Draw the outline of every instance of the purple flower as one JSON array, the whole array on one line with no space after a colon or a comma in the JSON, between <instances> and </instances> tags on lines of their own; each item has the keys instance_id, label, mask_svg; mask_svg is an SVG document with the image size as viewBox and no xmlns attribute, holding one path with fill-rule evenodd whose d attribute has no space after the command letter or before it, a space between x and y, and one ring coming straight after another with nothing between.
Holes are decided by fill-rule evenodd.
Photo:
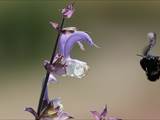
<instances>
[{"instance_id":1,"label":"purple flower","mask_svg":"<svg viewBox=\"0 0 160 120\"><path fill-rule=\"evenodd\" d=\"M85 32L81 31L77 31L75 27L66 27L68 28L63 28L61 32L62 32L59 40L58 47L58 53L56 57L55 58L54 62L51 65L50 63L45 61L44 65L47 71L49 71L52 75L52 77L54 79L56 78L54 76L56 75L67 76L65 75L77 78L81 78L85 76L87 71L88 71L89 67L86 62L81 61L76 59L72 59L70 53L71 55L71 51L75 44L78 44L83 51L84 49L84 47L82 43L83 42L87 43L90 46L97 46L93 41L89 35ZM55 81L57 81L56 80L52 80Z\"/></svg>"},{"instance_id":2,"label":"purple flower","mask_svg":"<svg viewBox=\"0 0 160 120\"><path fill-rule=\"evenodd\" d=\"M71 18L75 10L74 11L73 3L68 4L65 8L63 8L61 12L63 16L63 17L67 18Z\"/></svg>"},{"instance_id":3,"label":"purple flower","mask_svg":"<svg viewBox=\"0 0 160 120\"><path fill-rule=\"evenodd\" d=\"M68 28L63 28L63 30L61 31L63 31L59 40L59 53L65 57L63 58L70 58L70 54L71 50L76 43L78 43L80 46L80 48L84 49L83 46L84 45L80 42L84 42L86 43L90 46L95 46L97 47L96 43L95 45L94 43L90 36L85 32L81 31L77 31L75 27L66 27Z\"/></svg>"},{"instance_id":4,"label":"purple flower","mask_svg":"<svg viewBox=\"0 0 160 120\"><path fill-rule=\"evenodd\" d=\"M49 100L48 95L48 91L46 88L45 95L43 100L43 104L41 112L39 116L38 115L34 109L30 107L25 108L25 111L27 111L31 113L37 120L66 120L72 118L74 118L67 113L65 111L64 113L63 106L61 103L61 99L59 98L54 98L53 100Z\"/></svg>"},{"instance_id":5,"label":"purple flower","mask_svg":"<svg viewBox=\"0 0 160 120\"><path fill-rule=\"evenodd\" d=\"M95 119L96 120L121 120L123 119L119 119L114 117L108 117L107 114L107 106L105 106L101 113L100 113L96 111L91 111L92 114Z\"/></svg>"},{"instance_id":6,"label":"purple flower","mask_svg":"<svg viewBox=\"0 0 160 120\"><path fill-rule=\"evenodd\" d=\"M63 31L59 40L59 46L58 44L59 51L59 55L60 53L63 57L64 55L64 59L67 66L66 69L66 75L73 77L80 78L84 77L89 68L89 67L86 62L81 61L76 59L72 59L70 55L71 54L71 50L75 44L78 44L83 51L84 49L83 44L80 42L84 42L86 43L90 46L95 46L97 47L97 45L95 45L93 41L89 35L85 32L81 31L77 31L75 27L66 27L68 28L63 28Z\"/></svg>"}]
</instances>

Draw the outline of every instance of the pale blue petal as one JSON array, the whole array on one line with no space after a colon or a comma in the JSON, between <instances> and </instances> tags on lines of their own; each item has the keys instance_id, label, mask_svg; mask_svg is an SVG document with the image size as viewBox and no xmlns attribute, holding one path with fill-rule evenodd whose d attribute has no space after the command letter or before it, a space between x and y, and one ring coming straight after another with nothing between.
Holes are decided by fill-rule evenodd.
<instances>
[{"instance_id":1,"label":"pale blue petal","mask_svg":"<svg viewBox=\"0 0 160 120\"><path fill-rule=\"evenodd\" d=\"M59 54L63 55L64 57L64 48L67 40L69 36L69 35L62 33L59 40L58 46L58 50Z\"/></svg>"},{"instance_id":2,"label":"pale blue petal","mask_svg":"<svg viewBox=\"0 0 160 120\"><path fill-rule=\"evenodd\" d=\"M70 54L71 50L75 44L79 41L81 42L85 42L90 46L94 46L95 45L93 41L90 36L86 33L82 31L76 31L71 35L69 36L65 43L64 50L61 52L64 53L64 57L66 58L70 57Z\"/></svg>"}]
</instances>

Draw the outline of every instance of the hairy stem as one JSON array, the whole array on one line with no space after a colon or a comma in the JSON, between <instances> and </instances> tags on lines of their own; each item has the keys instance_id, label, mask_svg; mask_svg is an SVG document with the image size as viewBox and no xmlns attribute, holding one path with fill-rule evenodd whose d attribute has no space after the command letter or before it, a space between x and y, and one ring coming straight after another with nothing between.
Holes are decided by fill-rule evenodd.
<instances>
[{"instance_id":1,"label":"hairy stem","mask_svg":"<svg viewBox=\"0 0 160 120\"><path fill-rule=\"evenodd\" d=\"M47 71L44 83L42 87L42 89L40 97L37 111L38 115L40 115L41 110L42 112L43 100L44 96L48 81L50 73ZM54 43L54 47L50 61L50 64L53 63L54 57L55 57L56 51L58 45L58 41L61 34L61 32L59 32L58 33L55 44ZM60 31L62 30L65 18L63 17L60 28Z\"/></svg>"}]
</instances>

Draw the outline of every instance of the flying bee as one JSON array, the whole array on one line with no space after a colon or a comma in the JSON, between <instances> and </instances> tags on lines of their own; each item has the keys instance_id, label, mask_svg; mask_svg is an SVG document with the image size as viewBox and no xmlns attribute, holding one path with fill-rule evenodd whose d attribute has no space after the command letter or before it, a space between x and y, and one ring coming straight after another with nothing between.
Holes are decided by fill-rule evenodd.
<instances>
[{"instance_id":1,"label":"flying bee","mask_svg":"<svg viewBox=\"0 0 160 120\"><path fill-rule=\"evenodd\" d=\"M155 46L156 42L156 33L152 32L148 33L149 44L144 48L143 53L142 55L137 55L142 57L141 61L140 59L140 64L142 68L145 72L147 76L148 80L153 81L155 81L159 79L160 75L160 57L158 56L154 56L150 54L151 49Z\"/></svg>"}]
</instances>

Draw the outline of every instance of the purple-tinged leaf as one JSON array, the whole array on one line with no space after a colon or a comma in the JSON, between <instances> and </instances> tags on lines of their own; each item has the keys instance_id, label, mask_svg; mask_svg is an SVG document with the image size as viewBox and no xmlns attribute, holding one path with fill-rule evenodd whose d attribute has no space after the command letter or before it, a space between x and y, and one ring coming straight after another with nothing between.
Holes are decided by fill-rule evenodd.
<instances>
[{"instance_id":1,"label":"purple-tinged leaf","mask_svg":"<svg viewBox=\"0 0 160 120\"><path fill-rule=\"evenodd\" d=\"M58 75L62 75L66 73L66 65L63 59L63 56L59 55L58 54L55 58L53 63L51 64L50 65L49 61L45 60L44 62L44 66L46 70L52 74L53 74L53 76L49 76L53 78L50 78L54 80L52 81L56 81L56 79L54 77L54 75Z\"/></svg>"},{"instance_id":2,"label":"purple-tinged leaf","mask_svg":"<svg viewBox=\"0 0 160 120\"><path fill-rule=\"evenodd\" d=\"M105 117L107 116L107 105L105 105L105 107L101 113L100 116Z\"/></svg>"},{"instance_id":3,"label":"purple-tinged leaf","mask_svg":"<svg viewBox=\"0 0 160 120\"><path fill-rule=\"evenodd\" d=\"M50 21L49 23L50 23L52 27L56 30L59 30L59 24L55 22Z\"/></svg>"},{"instance_id":4,"label":"purple-tinged leaf","mask_svg":"<svg viewBox=\"0 0 160 120\"><path fill-rule=\"evenodd\" d=\"M115 117L109 117L107 114L107 106L105 106L105 107L101 113L100 113L96 111L91 111L92 114L95 119L96 120L123 120Z\"/></svg>"},{"instance_id":5,"label":"purple-tinged leaf","mask_svg":"<svg viewBox=\"0 0 160 120\"><path fill-rule=\"evenodd\" d=\"M34 109L30 107L26 107L24 110L30 113L31 113L37 120L38 116Z\"/></svg>"},{"instance_id":6,"label":"purple-tinged leaf","mask_svg":"<svg viewBox=\"0 0 160 120\"><path fill-rule=\"evenodd\" d=\"M95 119L96 120L100 120L100 114L96 111L91 111L92 114Z\"/></svg>"}]
</instances>

